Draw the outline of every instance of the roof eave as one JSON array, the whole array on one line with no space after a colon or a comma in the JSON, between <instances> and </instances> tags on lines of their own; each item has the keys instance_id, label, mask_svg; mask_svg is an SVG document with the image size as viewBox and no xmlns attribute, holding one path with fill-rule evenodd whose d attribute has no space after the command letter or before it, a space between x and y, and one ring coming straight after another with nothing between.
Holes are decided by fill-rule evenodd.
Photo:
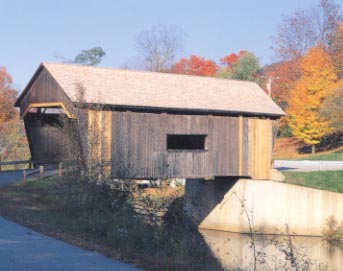
<instances>
[{"instance_id":1,"label":"roof eave","mask_svg":"<svg viewBox=\"0 0 343 271\"><path fill-rule=\"evenodd\" d=\"M283 111L279 113L269 112L260 112L242 111L226 110L208 109L186 108L161 107L153 106L144 106L128 105L110 104L88 103L84 103L85 107L89 107L101 105L104 107L109 107L119 111L125 110L130 111L130 110L135 111L139 111L162 112L168 112L181 113L181 112L206 114L231 115L253 116L262 117L279 118L286 115ZM78 104L75 101L74 104Z\"/></svg>"}]
</instances>

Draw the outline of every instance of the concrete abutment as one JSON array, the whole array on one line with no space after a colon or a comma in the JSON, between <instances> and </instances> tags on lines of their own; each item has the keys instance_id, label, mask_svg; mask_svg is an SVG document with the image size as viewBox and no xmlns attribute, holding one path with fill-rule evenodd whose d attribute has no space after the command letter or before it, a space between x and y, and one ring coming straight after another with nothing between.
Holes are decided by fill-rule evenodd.
<instances>
[{"instance_id":1,"label":"concrete abutment","mask_svg":"<svg viewBox=\"0 0 343 271\"><path fill-rule=\"evenodd\" d=\"M290 234L298 235L321 236L327 220L331 215L339 222L343 221L343 194L278 182L266 180L259 180L232 178L217 178L213 180L195 179L187 179L186 184L184 202L185 210L197 224L200 228L245 233L249 232L249 220L253 224L256 231L262 234L286 234L286 226Z\"/></svg>"}]
</instances>

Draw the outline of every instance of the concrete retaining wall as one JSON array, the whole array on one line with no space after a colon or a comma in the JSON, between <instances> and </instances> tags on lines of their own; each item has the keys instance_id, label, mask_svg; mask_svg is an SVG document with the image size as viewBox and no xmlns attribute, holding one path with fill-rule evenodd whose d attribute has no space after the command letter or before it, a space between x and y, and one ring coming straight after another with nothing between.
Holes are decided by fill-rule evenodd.
<instances>
[{"instance_id":1,"label":"concrete retaining wall","mask_svg":"<svg viewBox=\"0 0 343 271\"><path fill-rule=\"evenodd\" d=\"M322 231L328 217L333 216L340 222L343 221L343 194L331 192L283 183L270 181L230 178L232 179L201 180L187 179L186 183L185 204L185 209L193 218L198 223L200 228L238 232L249 232L248 215L257 232L267 234L282 233L286 233L286 224L289 228L289 234L320 236L322 235ZM242 204L247 212L243 212Z\"/></svg>"}]
</instances>

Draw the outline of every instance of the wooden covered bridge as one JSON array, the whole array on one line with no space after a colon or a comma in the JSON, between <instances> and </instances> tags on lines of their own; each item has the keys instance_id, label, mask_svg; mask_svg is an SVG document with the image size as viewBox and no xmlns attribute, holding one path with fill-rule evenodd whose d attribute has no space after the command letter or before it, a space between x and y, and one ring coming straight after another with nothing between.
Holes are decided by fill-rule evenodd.
<instances>
[{"instance_id":1,"label":"wooden covered bridge","mask_svg":"<svg viewBox=\"0 0 343 271\"><path fill-rule=\"evenodd\" d=\"M194 178L212 178L218 176L241 176L257 179L269 179L274 136L276 135L276 120L285 114L256 83L204 77L114 69L66 64L42 63L18 99L16 103L24 120L33 161L37 164L57 162L75 159L75 154L79 155L86 163L93 159L110 162L109 174L116 178L169 178L173 177Z\"/></svg>"},{"instance_id":2,"label":"wooden covered bridge","mask_svg":"<svg viewBox=\"0 0 343 271\"><path fill-rule=\"evenodd\" d=\"M184 200L185 208L201 228L242 232L249 232L249 223L242 209L242 205L254 212L254 229L260 233L277 233L287 225L290 233L320 235L327 218L334 215L338 221L343 220L343 205L343 198L341 194L307 188L279 182L267 181L271 176L271 158L276 129L276 122L284 113L256 83L194 76L112 69L64 64L42 63L18 99L16 103L24 120L33 161L38 164L75 160L79 160L90 169L96 163L107 162L106 173L115 178L138 179L154 179L180 177L187 178Z\"/></svg>"}]
</instances>

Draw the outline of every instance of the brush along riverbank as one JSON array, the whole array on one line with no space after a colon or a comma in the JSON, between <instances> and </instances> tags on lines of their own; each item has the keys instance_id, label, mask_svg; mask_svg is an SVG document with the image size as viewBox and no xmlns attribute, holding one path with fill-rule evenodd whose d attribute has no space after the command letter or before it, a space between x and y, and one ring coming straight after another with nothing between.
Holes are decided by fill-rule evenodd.
<instances>
[{"instance_id":1,"label":"brush along riverbank","mask_svg":"<svg viewBox=\"0 0 343 271\"><path fill-rule=\"evenodd\" d=\"M109 257L132 263L147 270L222 270L221 266L214 257L196 228L182 212L182 203L183 187L154 189L154 192L146 192L139 190L129 182L122 182L115 184L102 183L98 184L70 176L57 177L53 176L37 180L31 180L24 186L20 182L0 189L0 215L11 220L34 229L45 234L88 249L97 251Z\"/></svg>"}]
</instances>

